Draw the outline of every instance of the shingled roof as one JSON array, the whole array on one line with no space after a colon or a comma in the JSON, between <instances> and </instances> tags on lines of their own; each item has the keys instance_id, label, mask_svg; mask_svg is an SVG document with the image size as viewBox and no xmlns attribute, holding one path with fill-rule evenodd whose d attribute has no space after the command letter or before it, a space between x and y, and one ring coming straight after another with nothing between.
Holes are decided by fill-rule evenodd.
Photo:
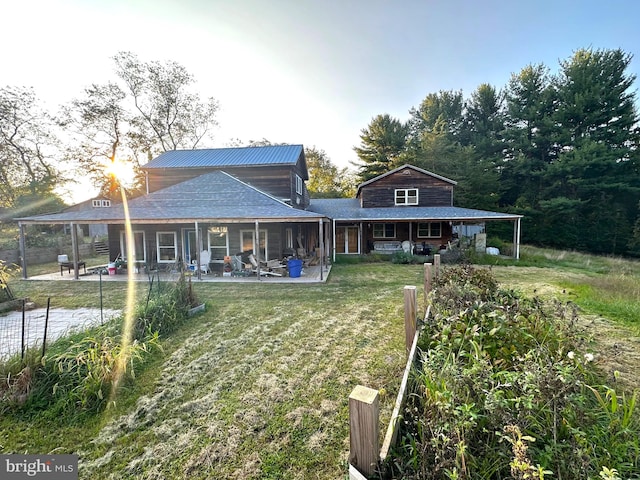
<instances>
[{"instance_id":1,"label":"shingled roof","mask_svg":"<svg viewBox=\"0 0 640 480\"><path fill-rule=\"evenodd\" d=\"M317 221L325 217L321 214L297 209L241 181L222 171L215 171L129 201L129 214L133 224L182 223L199 221L237 223L257 220L261 222L300 221ZM80 211L69 211L53 214L20 218L16 220L26 223L123 223L125 218L123 204Z\"/></svg>"},{"instance_id":2,"label":"shingled roof","mask_svg":"<svg viewBox=\"0 0 640 480\"><path fill-rule=\"evenodd\" d=\"M313 199L308 209L338 221L404 221L413 220L436 221L476 221L499 220L515 220L522 217L521 215L503 213L448 206L431 207L403 206L394 207L362 208L358 199Z\"/></svg>"}]
</instances>

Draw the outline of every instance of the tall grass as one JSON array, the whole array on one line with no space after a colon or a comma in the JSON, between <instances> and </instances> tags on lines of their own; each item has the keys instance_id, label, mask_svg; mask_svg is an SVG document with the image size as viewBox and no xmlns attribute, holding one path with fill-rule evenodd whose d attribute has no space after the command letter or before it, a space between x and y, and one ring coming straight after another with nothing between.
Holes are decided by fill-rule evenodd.
<instances>
[{"instance_id":1,"label":"tall grass","mask_svg":"<svg viewBox=\"0 0 640 480\"><path fill-rule=\"evenodd\" d=\"M624 478L640 470L640 423L636 406L636 393L622 393L607 385L593 366L593 354L583 350L583 340L574 333L575 309L570 305L525 298L512 291L499 289L488 271L467 266L447 269L438 281L433 292L434 319L426 326L420 341L421 357L413 378L412 390L404 416L402 439L395 461L388 465L388 472L395 477L428 479L559 478L566 480L592 478L615 470Z\"/></svg>"}]
</instances>

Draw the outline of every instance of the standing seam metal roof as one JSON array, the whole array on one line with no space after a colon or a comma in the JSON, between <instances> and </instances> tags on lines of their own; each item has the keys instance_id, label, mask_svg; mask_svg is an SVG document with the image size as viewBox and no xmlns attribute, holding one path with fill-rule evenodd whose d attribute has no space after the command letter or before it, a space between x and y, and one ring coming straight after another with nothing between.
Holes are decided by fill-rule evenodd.
<instances>
[{"instance_id":1,"label":"standing seam metal roof","mask_svg":"<svg viewBox=\"0 0 640 480\"><path fill-rule=\"evenodd\" d=\"M274 146L207 149L189 150L166 151L140 168L147 170L170 168L188 168L211 167L221 168L226 167L241 167L271 165L295 165L303 151L303 145L276 145Z\"/></svg>"}]
</instances>

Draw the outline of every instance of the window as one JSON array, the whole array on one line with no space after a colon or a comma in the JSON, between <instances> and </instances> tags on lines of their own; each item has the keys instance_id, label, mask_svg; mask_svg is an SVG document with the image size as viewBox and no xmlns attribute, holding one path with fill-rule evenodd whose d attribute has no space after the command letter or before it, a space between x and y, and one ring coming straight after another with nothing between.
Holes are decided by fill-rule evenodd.
<instances>
[{"instance_id":1,"label":"window","mask_svg":"<svg viewBox=\"0 0 640 480\"><path fill-rule=\"evenodd\" d=\"M285 233L286 233L285 238L285 248L291 249L294 248L293 232L292 228L286 228Z\"/></svg>"},{"instance_id":2,"label":"window","mask_svg":"<svg viewBox=\"0 0 640 480\"><path fill-rule=\"evenodd\" d=\"M418 189L414 188L410 189L395 189L395 205L418 205Z\"/></svg>"},{"instance_id":3,"label":"window","mask_svg":"<svg viewBox=\"0 0 640 480\"><path fill-rule=\"evenodd\" d=\"M255 230L240 230L241 239L241 247L243 252L248 251L252 251L256 255ZM260 251L260 259L265 260L267 251L267 230L260 230L259 234L260 236L260 243L259 247Z\"/></svg>"},{"instance_id":4,"label":"window","mask_svg":"<svg viewBox=\"0 0 640 480\"><path fill-rule=\"evenodd\" d=\"M92 206L97 208L102 207L110 207L111 205L111 201L109 200L99 200L96 199L92 200Z\"/></svg>"},{"instance_id":5,"label":"window","mask_svg":"<svg viewBox=\"0 0 640 480\"><path fill-rule=\"evenodd\" d=\"M418 233L417 231L418 238L437 238L441 237L441 222L427 222L423 223L418 223Z\"/></svg>"},{"instance_id":6,"label":"window","mask_svg":"<svg viewBox=\"0 0 640 480\"><path fill-rule=\"evenodd\" d=\"M133 257L134 261L141 262L146 261L146 250L145 235L144 231L133 231L133 244L134 242ZM124 231L121 231L120 236L120 244L121 252L123 260L127 260L126 236Z\"/></svg>"},{"instance_id":7,"label":"window","mask_svg":"<svg viewBox=\"0 0 640 480\"><path fill-rule=\"evenodd\" d=\"M211 262L216 263L224 263L224 257L229 254L228 241L228 231L226 226L213 226L208 229L209 249L211 256Z\"/></svg>"},{"instance_id":8,"label":"window","mask_svg":"<svg viewBox=\"0 0 640 480\"><path fill-rule=\"evenodd\" d=\"M176 261L178 248L177 243L177 236L176 232L156 232L157 248L157 253L158 263L173 263Z\"/></svg>"},{"instance_id":9,"label":"window","mask_svg":"<svg viewBox=\"0 0 640 480\"><path fill-rule=\"evenodd\" d=\"M373 223L373 238L395 238L396 234L395 223Z\"/></svg>"},{"instance_id":10,"label":"window","mask_svg":"<svg viewBox=\"0 0 640 480\"><path fill-rule=\"evenodd\" d=\"M304 194L303 193L303 182L302 178L298 175L296 173L296 193L300 195Z\"/></svg>"}]
</instances>

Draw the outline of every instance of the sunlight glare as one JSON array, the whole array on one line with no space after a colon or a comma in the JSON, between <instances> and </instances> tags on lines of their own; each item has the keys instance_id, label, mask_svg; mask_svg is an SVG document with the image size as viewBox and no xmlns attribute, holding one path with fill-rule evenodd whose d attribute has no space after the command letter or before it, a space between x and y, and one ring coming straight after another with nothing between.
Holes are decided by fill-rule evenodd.
<instances>
[{"instance_id":1,"label":"sunlight glare","mask_svg":"<svg viewBox=\"0 0 640 480\"><path fill-rule=\"evenodd\" d=\"M112 161L108 161L105 167L105 171L109 176L113 176L121 186L128 188L132 187L135 181L135 174L132 162L118 159Z\"/></svg>"}]
</instances>

